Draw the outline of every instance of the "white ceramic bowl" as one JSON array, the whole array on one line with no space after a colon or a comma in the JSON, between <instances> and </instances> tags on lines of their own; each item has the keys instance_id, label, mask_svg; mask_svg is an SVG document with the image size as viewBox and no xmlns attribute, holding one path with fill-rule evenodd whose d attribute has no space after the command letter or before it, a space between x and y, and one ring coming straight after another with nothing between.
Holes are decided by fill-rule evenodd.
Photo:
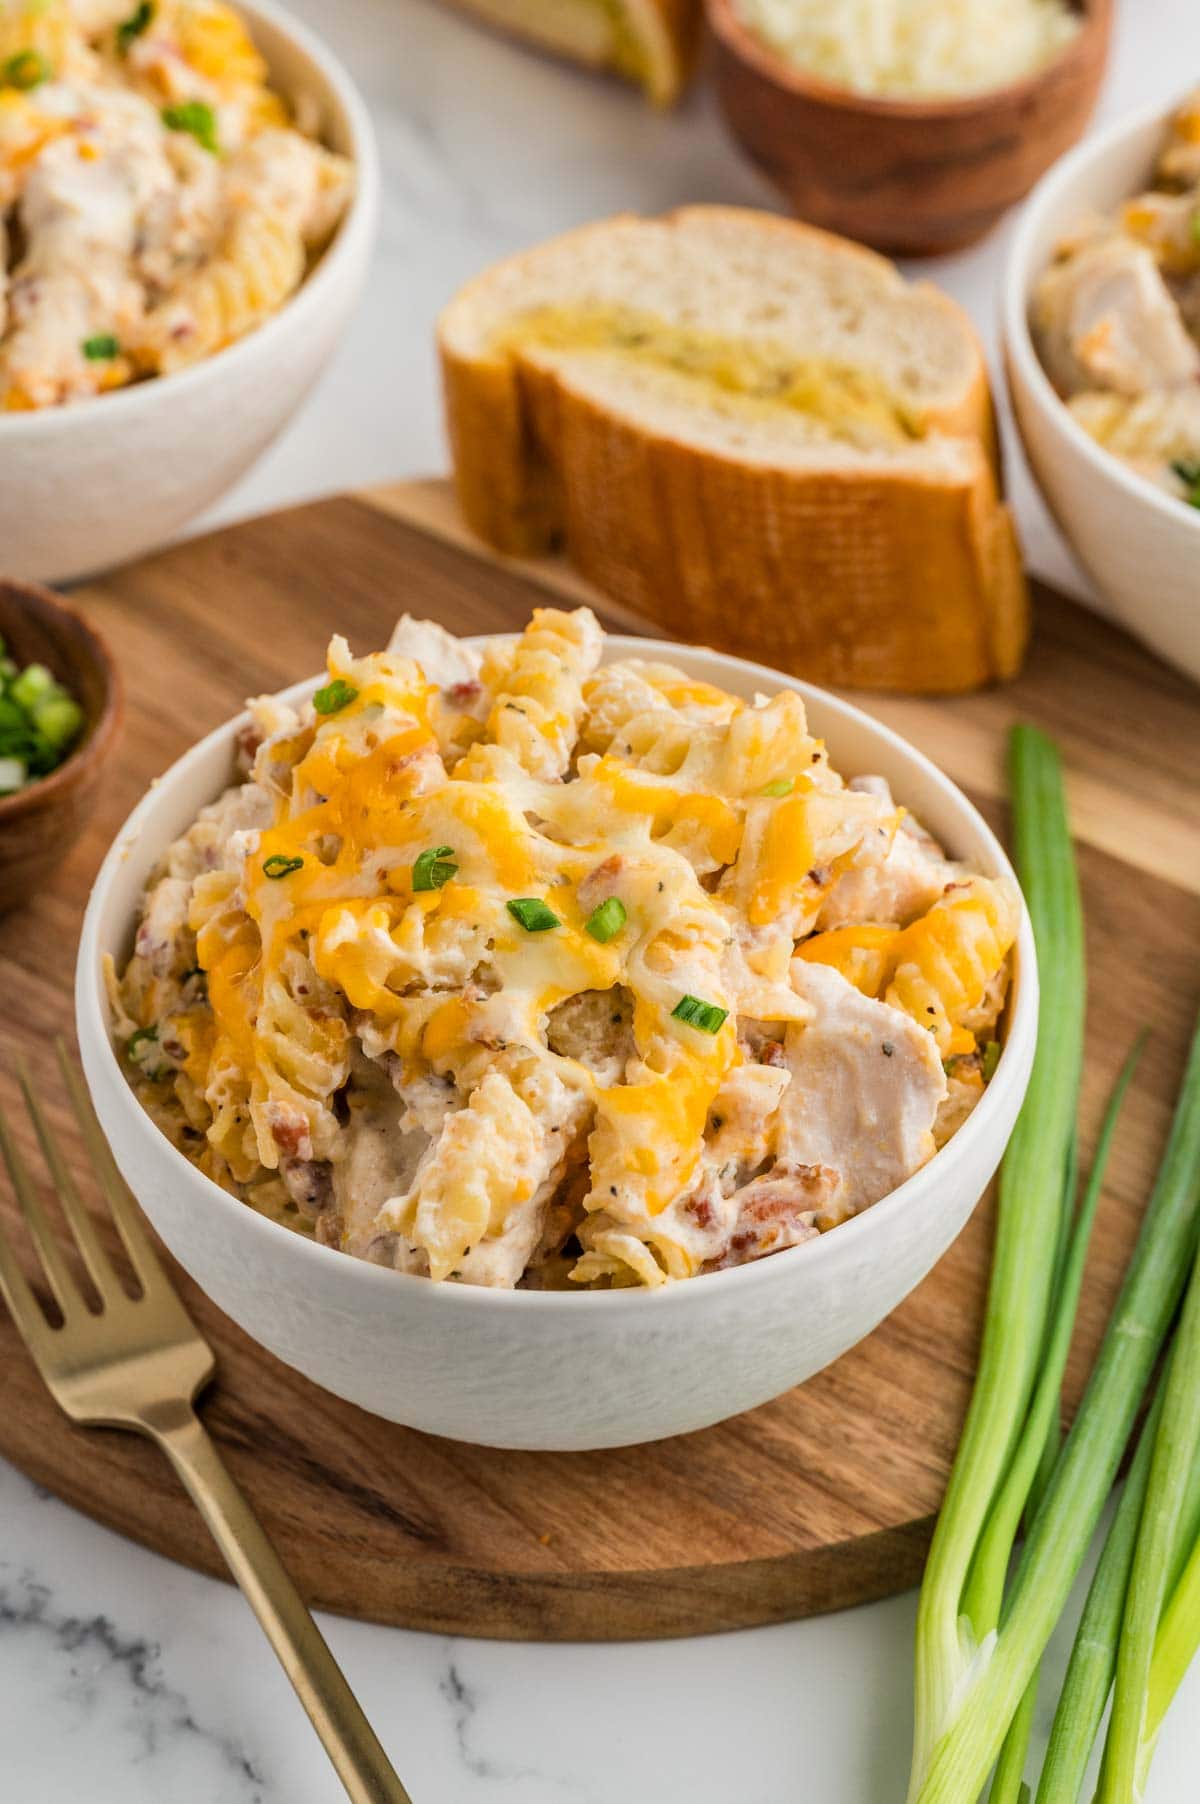
<instances>
[{"instance_id":1,"label":"white ceramic bowl","mask_svg":"<svg viewBox=\"0 0 1200 1804\"><path fill-rule=\"evenodd\" d=\"M312 386L335 347L364 282L379 213L379 175L373 132L365 105L341 66L320 41L271 0L236 0L281 92L316 99L324 139L356 164L356 194L331 243L301 287L279 313L241 341L189 369L67 406L26 413L0 413L0 565L8 577L61 582L95 572L159 546L230 487L284 426Z\"/></svg>"},{"instance_id":2,"label":"white ceramic bowl","mask_svg":"<svg viewBox=\"0 0 1200 1804\"><path fill-rule=\"evenodd\" d=\"M320 1385L385 1418L462 1440L516 1448L574 1450L635 1443L699 1429L770 1399L824 1367L868 1333L924 1276L962 1228L997 1166L1026 1088L1036 1039L1037 981L1031 930L1023 920L1003 1054L983 1100L948 1146L892 1195L818 1240L747 1265L655 1291L540 1293L441 1285L345 1257L262 1217L206 1179L160 1134L131 1093L112 1048L101 957L128 955L143 882L162 852L230 778L239 718L214 732L175 764L132 813L100 871L83 926L77 973L77 1027L87 1082L119 1166L157 1231L195 1281L253 1338ZM804 697L813 724L843 774L879 773L949 847L990 875L1011 870L1000 846L976 810L934 766L897 736L841 700L757 665L702 649L613 636L607 656L660 656L744 696L791 686ZM315 678L291 693L310 694Z\"/></svg>"},{"instance_id":3,"label":"white ceramic bowl","mask_svg":"<svg viewBox=\"0 0 1200 1804\"><path fill-rule=\"evenodd\" d=\"M1173 106L1141 113L1089 137L1045 176L1026 204L1009 255L1003 290L1003 327L1006 366L1013 407L1029 461L1053 515L1118 620L1161 655L1200 679L1200 513L1157 489L1095 443L1076 422L1051 385L1034 348L1027 317L1032 291L1061 237L1091 211L1109 212L1147 183Z\"/></svg>"}]
</instances>

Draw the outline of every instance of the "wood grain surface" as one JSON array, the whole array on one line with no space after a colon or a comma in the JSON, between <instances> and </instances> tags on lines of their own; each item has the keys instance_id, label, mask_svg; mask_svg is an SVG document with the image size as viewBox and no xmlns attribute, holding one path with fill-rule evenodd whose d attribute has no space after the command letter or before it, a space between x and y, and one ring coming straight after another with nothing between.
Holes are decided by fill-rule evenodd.
<instances>
[{"instance_id":1,"label":"wood grain surface","mask_svg":"<svg viewBox=\"0 0 1200 1804\"><path fill-rule=\"evenodd\" d=\"M896 1591L916 1582L969 1391L989 1255L990 1209L984 1204L936 1271L873 1336L807 1385L733 1423L647 1448L554 1456L470 1448L384 1424L321 1392L260 1351L177 1273L182 1291L219 1353L220 1374L203 1413L308 1599L334 1611L437 1631L512 1638L599 1639L687 1634L818 1613ZM79 588L75 597L118 655L130 704L124 745L87 829L45 890L0 924L0 1101L16 1115L15 1058L26 1056L54 1121L75 1150L52 1071L52 1036L71 1030L71 977L78 927L90 880L119 823L156 772L253 694L317 669L329 631L343 631L358 651L379 646L401 609L433 616L459 632L515 627L546 594L580 596L581 582L553 565L505 566L466 539L441 484L425 483L333 500L239 526ZM1018 684L949 703L875 698L868 705L938 760L1002 828L1004 730L1017 717L1033 718L1059 740L1067 760L1085 892L1091 983L1084 1130L1090 1146L1105 1092L1137 1030L1152 1030L1102 1205L1068 1388L1077 1396L1140 1216L1197 1003L1200 894L1199 692L1094 616L1042 590L1029 666ZM7 1319L1 1320L0 1450L34 1478L105 1523L170 1556L215 1573L219 1559L192 1509L156 1451L127 1434L73 1429L50 1402ZM631 624L601 606L610 627Z\"/></svg>"}]
</instances>

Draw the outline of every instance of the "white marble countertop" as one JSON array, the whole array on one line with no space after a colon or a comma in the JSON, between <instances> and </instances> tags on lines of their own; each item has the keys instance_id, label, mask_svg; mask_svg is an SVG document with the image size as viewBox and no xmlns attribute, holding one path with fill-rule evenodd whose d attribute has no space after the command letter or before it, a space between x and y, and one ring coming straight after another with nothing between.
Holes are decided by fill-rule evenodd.
<instances>
[{"instance_id":1,"label":"white marble countertop","mask_svg":"<svg viewBox=\"0 0 1200 1804\"><path fill-rule=\"evenodd\" d=\"M367 298L328 376L282 439L214 517L223 520L348 485L438 469L444 462L430 335L436 309L462 279L496 256L577 222L628 206L649 211L695 199L771 204L771 196L728 146L709 99L696 95L679 115L661 119L621 88L544 63L441 13L433 0L295 0L295 9L331 37L374 105L387 186L380 250ZM822 1620L703 1640L621 1647L511 1646L389 1631L333 1619L322 1624L418 1804L671 1804L900 1804L907 1765L913 1596ZM333 1804L342 1794L239 1594L125 1543L46 1496L0 1461L0 1797L23 1804ZM1169 95L1200 73L1200 18L1194 0L1119 0L1119 30L1101 118ZM1200 1672L1193 1673L1169 1720L1154 1772L1149 1804L1182 1804L1195 1798ZM926 268L972 310L991 350L1006 227L971 252ZM1010 471L1027 546L1035 568L1082 587L1031 492L1010 440Z\"/></svg>"}]
</instances>

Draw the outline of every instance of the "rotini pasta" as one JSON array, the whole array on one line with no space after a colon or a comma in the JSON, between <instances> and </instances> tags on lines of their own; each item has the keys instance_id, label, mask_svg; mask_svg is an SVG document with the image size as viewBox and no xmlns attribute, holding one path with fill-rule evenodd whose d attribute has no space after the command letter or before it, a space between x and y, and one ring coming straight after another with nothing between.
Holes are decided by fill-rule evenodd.
<instances>
[{"instance_id":1,"label":"rotini pasta","mask_svg":"<svg viewBox=\"0 0 1200 1804\"><path fill-rule=\"evenodd\" d=\"M493 1285L663 1285L799 1244L874 1202L927 1159L981 1095L1020 905L1003 885L952 865L876 779L845 785L792 692L746 704L666 666L632 660L601 665L602 635L590 612L538 611L522 636L477 656L427 623L403 621L387 651L358 659L335 638L325 681L299 712L266 697L253 705L253 768L168 853L149 890L133 956L114 988L115 1026L133 1083L159 1122L210 1175L253 1205L344 1251L436 1280Z\"/></svg>"}]
</instances>

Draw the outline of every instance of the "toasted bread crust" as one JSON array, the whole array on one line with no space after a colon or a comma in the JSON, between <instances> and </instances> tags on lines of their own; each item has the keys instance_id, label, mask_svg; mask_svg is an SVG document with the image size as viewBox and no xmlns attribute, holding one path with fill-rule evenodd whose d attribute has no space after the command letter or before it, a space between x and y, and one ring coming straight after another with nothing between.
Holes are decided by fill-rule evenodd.
<instances>
[{"instance_id":1,"label":"toasted bread crust","mask_svg":"<svg viewBox=\"0 0 1200 1804\"><path fill-rule=\"evenodd\" d=\"M880 461L807 471L710 450L599 402L572 379L570 361L473 351L466 333L442 330L439 336L448 424L460 505L470 526L502 553L534 556L561 542L580 571L604 591L676 634L788 668L821 683L927 693L959 693L1016 674L1028 636L1028 598L1013 521L999 497L994 416L982 354L961 397L925 422L928 430L961 441L958 471L921 472ZM938 298L961 331L964 317L947 297ZM808 229L764 218L772 230Z\"/></svg>"},{"instance_id":2,"label":"toasted bread crust","mask_svg":"<svg viewBox=\"0 0 1200 1804\"><path fill-rule=\"evenodd\" d=\"M678 99L694 68L701 35L702 0L622 0L627 35L637 48L639 66L635 74L617 59L606 59L580 45L571 45L561 30L540 30L529 6L515 4L513 0L450 0L453 5L520 40L593 67L608 68L638 82L658 105L671 105Z\"/></svg>"}]
</instances>

